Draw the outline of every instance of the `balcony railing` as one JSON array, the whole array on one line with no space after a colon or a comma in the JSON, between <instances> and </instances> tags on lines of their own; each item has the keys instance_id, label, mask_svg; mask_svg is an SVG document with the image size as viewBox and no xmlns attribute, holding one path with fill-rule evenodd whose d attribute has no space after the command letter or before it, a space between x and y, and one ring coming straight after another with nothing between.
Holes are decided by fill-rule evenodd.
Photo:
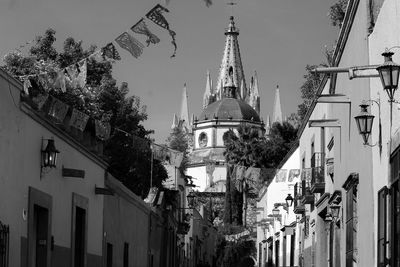
<instances>
[{"instance_id":1,"label":"balcony railing","mask_svg":"<svg viewBox=\"0 0 400 267\"><path fill-rule=\"evenodd\" d=\"M303 170L302 168L301 187L301 194L302 192L301 198L301 202L304 204L312 204L314 201L314 197L312 193L311 192L311 182L312 168L304 168Z\"/></svg>"},{"instance_id":2,"label":"balcony railing","mask_svg":"<svg viewBox=\"0 0 400 267\"><path fill-rule=\"evenodd\" d=\"M325 189L324 170L324 164L325 158L324 153L319 152L315 152L317 153L314 153L311 159L311 165L312 169L311 176L311 193L324 193Z\"/></svg>"},{"instance_id":3,"label":"balcony railing","mask_svg":"<svg viewBox=\"0 0 400 267\"><path fill-rule=\"evenodd\" d=\"M305 212L305 208L301 201L302 197L301 187L301 183L296 183L294 186L294 209L293 209L295 214L301 214Z\"/></svg>"}]
</instances>

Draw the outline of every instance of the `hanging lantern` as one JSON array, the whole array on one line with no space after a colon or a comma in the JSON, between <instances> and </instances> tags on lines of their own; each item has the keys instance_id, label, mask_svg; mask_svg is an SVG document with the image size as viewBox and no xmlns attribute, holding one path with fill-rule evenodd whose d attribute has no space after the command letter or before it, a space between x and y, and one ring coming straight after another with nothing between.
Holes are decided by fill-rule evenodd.
<instances>
[{"instance_id":1,"label":"hanging lantern","mask_svg":"<svg viewBox=\"0 0 400 267\"><path fill-rule=\"evenodd\" d=\"M188 206L189 208L193 208L194 206L194 202L195 194L192 192L190 192L187 196Z\"/></svg>"},{"instance_id":2,"label":"hanging lantern","mask_svg":"<svg viewBox=\"0 0 400 267\"><path fill-rule=\"evenodd\" d=\"M293 204L294 199L293 198L291 195L292 194L288 194L286 198L285 199L287 207L291 207Z\"/></svg>"},{"instance_id":3,"label":"hanging lantern","mask_svg":"<svg viewBox=\"0 0 400 267\"><path fill-rule=\"evenodd\" d=\"M368 140L372 130L372 128L374 116L368 112L368 107L369 105L364 101L360 104L361 110L360 114L354 117L355 118L359 133L362 137L365 145L369 144L368 143Z\"/></svg>"},{"instance_id":4,"label":"hanging lantern","mask_svg":"<svg viewBox=\"0 0 400 267\"><path fill-rule=\"evenodd\" d=\"M395 53L388 51L386 51L381 55L384 56L384 63L376 68L379 73L380 78L384 89L387 93L389 97L389 101L393 103L394 95L394 94L398 87L399 74L400 70L400 65L397 64L392 61L392 55Z\"/></svg>"},{"instance_id":5,"label":"hanging lantern","mask_svg":"<svg viewBox=\"0 0 400 267\"><path fill-rule=\"evenodd\" d=\"M56 167L57 159L57 154L60 152L56 149L55 144L53 139L49 139L47 145L45 149L41 151L42 157L42 167L47 167L54 168Z\"/></svg>"},{"instance_id":6,"label":"hanging lantern","mask_svg":"<svg viewBox=\"0 0 400 267\"><path fill-rule=\"evenodd\" d=\"M273 216L275 217L279 216L280 211L276 206L272 211Z\"/></svg>"},{"instance_id":7,"label":"hanging lantern","mask_svg":"<svg viewBox=\"0 0 400 267\"><path fill-rule=\"evenodd\" d=\"M332 218L335 222L339 219L340 205L331 205L330 208Z\"/></svg>"}]
</instances>

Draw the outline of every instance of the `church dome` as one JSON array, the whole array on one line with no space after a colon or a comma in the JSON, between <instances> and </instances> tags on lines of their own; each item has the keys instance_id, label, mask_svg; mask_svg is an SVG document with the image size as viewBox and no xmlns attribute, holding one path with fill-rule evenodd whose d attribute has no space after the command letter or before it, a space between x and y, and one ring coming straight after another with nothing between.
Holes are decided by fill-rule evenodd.
<instances>
[{"instance_id":1,"label":"church dome","mask_svg":"<svg viewBox=\"0 0 400 267\"><path fill-rule=\"evenodd\" d=\"M249 121L260 122L260 118L256 111L249 105L243 101L233 98L224 98L220 100L210 104L204 109L199 118L199 121L208 120L216 118L226 120L232 119L233 120L245 120Z\"/></svg>"}]
</instances>

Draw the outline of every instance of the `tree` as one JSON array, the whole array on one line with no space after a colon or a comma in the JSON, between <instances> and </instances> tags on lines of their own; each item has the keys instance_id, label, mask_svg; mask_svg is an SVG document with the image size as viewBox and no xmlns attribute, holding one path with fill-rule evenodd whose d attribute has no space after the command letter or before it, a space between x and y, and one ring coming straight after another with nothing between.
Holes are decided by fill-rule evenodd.
<instances>
[{"instance_id":1,"label":"tree","mask_svg":"<svg viewBox=\"0 0 400 267\"><path fill-rule=\"evenodd\" d=\"M183 152L183 159L180 168L180 169L183 173L186 169L188 161L189 137L190 138L186 132L181 128L183 127L175 127L170 134L166 141L167 145L171 148L178 151Z\"/></svg>"},{"instance_id":2,"label":"tree","mask_svg":"<svg viewBox=\"0 0 400 267\"><path fill-rule=\"evenodd\" d=\"M233 130L230 130L223 135L226 149L224 153L227 164L226 199L226 206L225 210L227 214L224 221L241 225L246 224L247 198L247 185L244 181L243 186L242 193L239 193L237 189L233 184L234 165L240 165L246 167L260 167L263 165L262 160L262 153L264 141L259 132L259 129L246 125L241 125L238 129L238 134L237 136ZM232 213L232 220L229 220L229 213Z\"/></svg>"},{"instance_id":3,"label":"tree","mask_svg":"<svg viewBox=\"0 0 400 267\"><path fill-rule=\"evenodd\" d=\"M299 115L301 121L303 120L306 114L309 107L310 107L318 89L318 87L322 79L321 75L312 71L314 69L319 66L315 65L307 65L305 68L306 72L307 73L303 76L305 80L303 84L302 84L300 88L301 92L301 97L303 102L299 105L298 106L298 117Z\"/></svg>"},{"instance_id":4,"label":"tree","mask_svg":"<svg viewBox=\"0 0 400 267\"><path fill-rule=\"evenodd\" d=\"M91 57L87 59L87 82L84 88L73 86L67 84L67 91L63 92L54 88L45 82L32 80L33 85L29 93L34 95L33 91L46 92L56 97L70 106L82 111L96 119L107 118L113 130L111 137L105 143L103 155L109 163L108 171L121 181L131 190L142 197L146 196L150 186L149 182L150 170L150 152L148 135L153 132L146 129L142 124L147 118L146 107L142 105L139 96L127 96L129 90L127 82L118 87L116 81L112 76L112 62ZM28 55L15 51L8 54L4 57L5 64L2 68L15 76L34 74L47 73L47 77L55 75L69 65L74 64L87 57L96 50L96 46L92 45L87 50L83 49L81 41L77 42L71 37L66 39L61 52L57 52L54 46L56 32L52 29L48 29L43 36L38 36ZM167 174L160 162L155 162L153 168L153 177L154 185L161 187L162 180L167 179Z\"/></svg>"},{"instance_id":5,"label":"tree","mask_svg":"<svg viewBox=\"0 0 400 267\"><path fill-rule=\"evenodd\" d=\"M340 28L344 19L345 14L348 3L348 0L339 0L339 1L330 7L330 10L328 14L329 17L333 26L337 26Z\"/></svg>"}]
</instances>

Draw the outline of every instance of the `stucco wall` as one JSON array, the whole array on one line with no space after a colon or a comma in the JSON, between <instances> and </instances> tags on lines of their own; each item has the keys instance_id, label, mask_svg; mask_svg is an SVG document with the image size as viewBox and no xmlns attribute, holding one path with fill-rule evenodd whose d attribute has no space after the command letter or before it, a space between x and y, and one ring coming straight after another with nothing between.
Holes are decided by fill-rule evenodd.
<instances>
[{"instance_id":1,"label":"stucco wall","mask_svg":"<svg viewBox=\"0 0 400 267\"><path fill-rule=\"evenodd\" d=\"M390 127L390 106L387 100L388 98L387 93L383 90L381 82L379 78L370 78L370 87L371 99L380 99L380 115L382 123L382 154L380 154L378 145L372 148L373 166L373 183L374 215L374 223L377 227L377 207L377 193L384 185L389 186L389 182L390 168L389 164L390 154L390 138L394 136L399 132L400 126L400 120L399 104L394 104L392 109L393 113L392 127ZM373 31L368 39L369 43L369 65L382 64L384 59L381 54L388 48L400 45L400 13L397 11L400 10L400 5L399 1L391 0L385 0L381 8ZM371 108L371 112L375 117L371 139L371 144L377 143L379 139L379 112L378 105L373 104ZM400 60L400 50L396 48L391 50L394 52L393 61L399 64ZM375 263L377 255L376 249L377 231L375 226L373 233L375 242L373 243L374 251ZM399 99L398 89L395 95L395 100Z\"/></svg>"},{"instance_id":2,"label":"stucco wall","mask_svg":"<svg viewBox=\"0 0 400 267\"><path fill-rule=\"evenodd\" d=\"M333 104L330 114L334 114L341 122L341 131L333 130L330 131L333 135L335 139L335 161L334 190L342 190L342 208L346 207L345 191L341 188L351 173L359 173L358 198L358 221L363 223L358 224L358 237L357 243L358 251L358 266L370 266L373 261L374 241L372 228L374 230L373 215L373 202L372 179L372 163L371 148L364 146L361 137L358 132L354 118L360 111L359 105L361 101L370 99L369 84L369 79L357 79L349 80L348 75L345 73L337 75L336 92L334 93L344 94L350 98L351 102L351 113L349 114L348 109L344 109L341 105ZM367 1L354 1L359 3L348 39L339 63L339 67L362 66L369 64L368 56L367 29ZM341 235L341 265L345 266L345 230L341 230ZM345 218L342 218L341 225L344 225Z\"/></svg>"},{"instance_id":3,"label":"stucco wall","mask_svg":"<svg viewBox=\"0 0 400 267\"><path fill-rule=\"evenodd\" d=\"M129 243L129 266L147 266L149 243L149 220L150 208L137 196L132 193L114 178L110 177L106 181L107 186L114 190L115 194L112 196L105 196L104 205L104 222L105 242L113 244L113 266L119 267L123 267L124 243Z\"/></svg>"},{"instance_id":4,"label":"stucco wall","mask_svg":"<svg viewBox=\"0 0 400 267\"><path fill-rule=\"evenodd\" d=\"M27 238L27 220L22 216L23 212L28 210L28 187L31 186L52 196L52 230L55 246L59 247L70 248L71 242L72 193L74 192L88 199L88 234L87 253L102 256L102 230L103 208L103 196L94 194L95 185L104 187L104 165L100 165L71 145L69 141L35 121L20 109L19 94L21 84L10 82L4 73L0 72L0 162L0 220L4 223L10 225L10 266L20 266L20 260L26 255L26 251L20 251L21 238ZM42 175L40 169L41 163L40 152L42 148L42 139L54 138L56 147L60 152L56 168ZM62 167L85 170L85 178L64 178L61 174Z\"/></svg>"}]
</instances>

